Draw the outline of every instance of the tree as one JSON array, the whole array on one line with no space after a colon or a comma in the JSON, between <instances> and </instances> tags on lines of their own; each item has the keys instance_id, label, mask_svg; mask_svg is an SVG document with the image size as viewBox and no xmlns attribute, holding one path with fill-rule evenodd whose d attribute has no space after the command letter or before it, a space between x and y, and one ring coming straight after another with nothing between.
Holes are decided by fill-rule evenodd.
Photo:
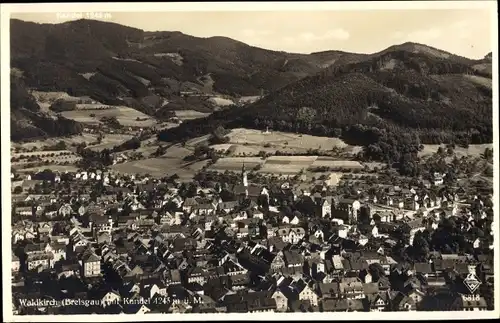
<instances>
[{"instance_id":1,"label":"tree","mask_svg":"<svg viewBox=\"0 0 500 323\"><path fill-rule=\"evenodd\" d=\"M13 191L14 194L21 194L23 191L22 187L20 186L16 186Z\"/></svg>"},{"instance_id":2,"label":"tree","mask_svg":"<svg viewBox=\"0 0 500 323\"><path fill-rule=\"evenodd\" d=\"M209 152L209 146L205 144L200 144L196 146L195 147L193 154L196 157L201 157L205 155Z\"/></svg>"},{"instance_id":3,"label":"tree","mask_svg":"<svg viewBox=\"0 0 500 323\"><path fill-rule=\"evenodd\" d=\"M493 149L491 148L485 148L484 153L483 151L482 157L487 160L492 160L493 158Z\"/></svg>"},{"instance_id":4,"label":"tree","mask_svg":"<svg viewBox=\"0 0 500 323\"><path fill-rule=\"evenodd\" d=\"M484 170L483 173L485 176L489 177L493 177L493 169L491 165L487 165Z\"/></svg>"},{"instance_id":5,"label":"tree","mask_svg":"<svg viewBox=\"0 0 500 323\"><path fill-rule=\"evenodd\" d=\"M223 144L229 142L229 137L226 136L228 132L224 127L220 126L219 126L212 132L212 136L210 139L210 143L213 144Z\"/></svg>"},{"instance_id":6,"label":"tree","mask_svg":"<svg viewBox=\"0 0 500 323\"><path fill-rule=\"evenodd\" d=\"M413 244L414 256L419 260L427 260L430 251L429 244L425 238L424 238L420 232L417 232L414 237Z\"/></svg>"},{"instance_id":7,"label":"tree","mask_svg":"<svg viewBox=\"0 0 500 323\"><path fill-rule=\"evenodd\" d=\"M66 144L65 142L61 140L62 141L60 141L53 147L55 151L56 150L66 150L67 148Z\"/></svg>"},{"instance_id":8,"label":"tree","mask_svg":"<svg viewBox=\"0 0 500 323\"><path fill-rule=\"evenodd\" d=\"M383 268L380 263L373 263L371 264L370 264L368 269L370 274L372 275L372 280L375 282L377 282L380 278L385 276L385 272Z\"/></svg>"}]
</instances>

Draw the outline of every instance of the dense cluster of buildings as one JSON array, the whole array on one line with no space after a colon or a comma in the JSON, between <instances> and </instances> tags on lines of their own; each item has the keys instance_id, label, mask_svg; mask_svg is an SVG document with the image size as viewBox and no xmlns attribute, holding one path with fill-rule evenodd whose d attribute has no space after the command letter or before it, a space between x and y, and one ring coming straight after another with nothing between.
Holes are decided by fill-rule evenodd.
<instances>
[{"instance_id":1,"label":"dense cluster of buildings","mask_svg":"<svg viewBox=\"0 0 500 323\"><path fill-rule=\"evenodd\" d=\"M442 183L423 183L419 186L401 187L392 185L358 186L352 195L340 194L327 185L283 182L270 185L248 183L247 171L243 168L240 182L232 186L214 182L182 184L172 180L149 179L143 176L125 176L102 171L39 175L13 176L13 186L23 188L12 195L12 269L13 307L16 314L120 313L339 312L351 311L486 310L490 308L493 285L492 198L460 187L442 187ZM443 249L437 248L443 236L459 241Z\"/></svg>"}]
</instances>

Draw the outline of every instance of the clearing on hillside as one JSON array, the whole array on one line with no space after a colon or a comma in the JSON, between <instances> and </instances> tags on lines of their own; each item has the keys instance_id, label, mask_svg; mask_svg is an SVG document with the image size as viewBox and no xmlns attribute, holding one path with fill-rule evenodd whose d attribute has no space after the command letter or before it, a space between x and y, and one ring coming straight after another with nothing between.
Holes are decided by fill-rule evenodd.
<instances>
[{"instance_id":1,"label":"clearing on hillside","mask_svg":"<svg viewBox=\"0 0 500 323\"><path fill-rule=\"evenodd\" d=\"M176 117L183 121L186 120L190 120L194 119L203 118L209 115L211 113L205 113L193 110L174 110Z\"/></svg>"},{"instance_id":2,"label":"clearing on hillside","mask_svg":"<svg viewBox=\"0 0 500 323\"><path fill-rule=\"evenodd\" d=\"M145 128L153 126L157 124L156 120L145 114L132 108L121 106L118 106L107 109L91 110L82 110L66 111L62 112L62 115L67 118L72 119L78 122L90 124L101 124L100 118L104 117L115 117L121 125L126 126L141 127Z\"/></svg>"},{"instance_id":3,"label":"clearing on hillside","mask_svg":"<svg viewBox=\"0 0 500 323\"><path fill-rule=\"evenodd\" d=\"M270 131L268 132L252 129L236 128L237 129L232 129L228 135L231 143L238 144L244 144L246 143L250 145L255 144L263 145L267 143L271 145L291 147L293 148L316 149L331 150L335 147L343 148L348 145L338 138L332 138L281 132Z\"/></svg>"}]
</instances>

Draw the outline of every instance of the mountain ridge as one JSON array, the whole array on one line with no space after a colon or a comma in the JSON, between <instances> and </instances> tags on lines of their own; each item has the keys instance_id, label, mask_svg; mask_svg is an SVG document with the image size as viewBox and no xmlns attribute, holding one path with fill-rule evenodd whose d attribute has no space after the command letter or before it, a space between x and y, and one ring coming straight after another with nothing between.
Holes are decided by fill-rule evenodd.
<instances>
[{"instance_id":1,"label":"mountain ridge","mask_svg":"<svg viewBox=\"0 0 500 323\"><path fill-rule=\"evenodd\" d=\"M159 138L165 140L178 139L210 132L215 124L263 128L263 122L273 122L273 127L289 131L300 131L335 136L342 132L345 140L361 141L368 146L378 143L364 140L362 127L385 129L392 133L409 129L417 133L426 142L442 141L483 142L491 138L490 122L491 96L491 53L478 60L463 57L425 45L409 42L392 46L372 54L355 53L333 50L304 54L262 49L224 36L202 37L189 36L178 31L152 32L108 22L82 20L58 24L40 24L11 20L11 65L22 73L23 87L45 91L62 91L74 96L88 96L105 104L126 105L152 116L162 117L168 109L203 109L203 113L212 109L201 101L197 103L188 102L179 95L181 91L198 91L212 95L223 95L235 98L265 93L264 98L244 108L223 109L204 119L189 121L179 127L159 134ZM12 108L17 119L11 121L16 127L25 117L28 122L33 119L13 102ZM314 117L303 120L297 117L299 110L304 107L310 108ZM448 125L440 122L436 112L449 114L451 120ZM171 102L166 106L149 103L163 100ZM459 83L464 88L460 94L452 87ZM422 129L433 129L427 137ZM48 136L55 132L40 130ZM294 126L283 124L285 119ZM262 119L255 123L256 115Z\"/></svg>"},{"instance_id":2,"label":"mountain ridge","mask_svg":"<svg viewBox=\"0 0 500 323\"><path fill-rule=\"evenodd\" d=\"M201 120L194 120L159 134L160 140L184 140L189 137L210 133L216 127L243 127L297 132L325 136L339 137L350 143L366 146L364 158L386 161L390 163L401 162L402 156L409 153L415 156L421 143L453 143L466 146L471 143L491 143L493 138L491 73L475 67L481 61L465 59L458 56L443 56L432 48L422 51L422 45L417 43L419 51L410 50L416 45L411 43L400 47L393 46L375 55L358 56L352 61L332 65L315 74L280 88L262 99L244 108L221 111Z\"/></svg>"}]
</instances>

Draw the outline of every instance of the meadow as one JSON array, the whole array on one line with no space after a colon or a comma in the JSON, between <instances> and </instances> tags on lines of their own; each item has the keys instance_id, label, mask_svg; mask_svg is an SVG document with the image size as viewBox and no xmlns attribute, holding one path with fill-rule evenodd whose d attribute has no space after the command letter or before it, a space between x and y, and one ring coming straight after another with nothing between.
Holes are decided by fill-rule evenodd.
<instances>
[{"instance_id":1,"label":"meadow","mask_svg":"<svg viewBox=\"0 0 500 323\"><path fill-rule=\"evenodd\" d=\"M126 127L132 126L135 127L142 127L144 128L151 127L157 124L157 121L153 118L141 112L131 108L122 106L118 106L106 109L94 109L66 111L62 112L62 116L82 123L95 125L102 124L101 118L106 117L115 117L120 124Z\"/></svg>"}]
</instances>

